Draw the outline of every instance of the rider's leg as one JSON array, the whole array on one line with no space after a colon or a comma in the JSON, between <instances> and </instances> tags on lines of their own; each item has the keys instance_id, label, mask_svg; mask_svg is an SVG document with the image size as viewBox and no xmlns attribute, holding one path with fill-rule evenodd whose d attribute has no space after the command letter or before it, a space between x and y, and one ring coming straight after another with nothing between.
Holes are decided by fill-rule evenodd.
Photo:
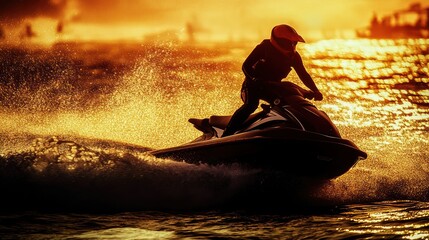
<instances>
[{"instance_id":1,"label":"rider's leg","mask_svg":"<svg viewBox=\"0 0 429 240\"><path fill-rule=\"evenodd\" d=\"M259 104L259 100L258 96L255 91L251 88L247 87L246 84L244 84L241 91L242 99L244 103L240 108L235 111L230 120L222 135L222 137L228 136L231 135L239 129L239 128L252 113L257 109Z\"/></svg>"}]
</instances>

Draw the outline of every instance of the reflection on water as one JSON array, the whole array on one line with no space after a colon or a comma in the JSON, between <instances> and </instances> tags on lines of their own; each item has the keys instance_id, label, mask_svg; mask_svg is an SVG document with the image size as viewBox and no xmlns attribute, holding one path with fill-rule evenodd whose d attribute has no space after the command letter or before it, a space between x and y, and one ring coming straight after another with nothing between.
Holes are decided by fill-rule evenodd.
<instances>
[{"instance_id":1,"label":"reflection on water","mask_svg":"<svg viewBox=\"0 0 429 240\"><path fill-rule=\"evenodd\" d=\"M428 227L429 207L427 203L414 201L386 201L367 204L354 204L342 207L329 211L321 211L310 214L299 214L295 215L274 213L268 214L261 214L237 212L224 212L210 211L198 213L130 212L100 215L82 214L41 214L37 215L29 213L4 216L0 216L0 229L4 233L8 233L5 239L49 239L53 238L64 239L427 239L429 235ZM49 226L40 231L40 226Z\"/></svg>"},{"instance_id":2,"label":"reflection on water","mask_svg":"<svg viewBox=\"0 0 429 240\"><path fill-rule=\"evenodd\" d=\"M429 236L429 232L425 230L429 225L427 219L429 216L428 207L428 203L408 201L394 201L390 202L382 202L371 205L356 205L350 206L343 212L339 218L340 221L350 223L350 226L341 226L340 229L345 232L359 234L370 234L388 236L408 236L409 239L427 239ZM353 222L354 227L351 226Z\"/></svg>"},{"instance_id":3,"label":"reflection on water","mask_svg":"<svg viewBox=\"0 0 429 240\"><path fill-rule=\"evenodd\" d=\"M330 40L304 45L302 54L308 58L308 66L324 92L328 94L329 102L321 105L330 113L339 113L335 117L338 124L359 127L373 127L382 128L384 132L400 136L409 132L425 135L428 130L429 110L429 67L429 39L410 39L402 40Z\"/></svg>"}]
</instances>

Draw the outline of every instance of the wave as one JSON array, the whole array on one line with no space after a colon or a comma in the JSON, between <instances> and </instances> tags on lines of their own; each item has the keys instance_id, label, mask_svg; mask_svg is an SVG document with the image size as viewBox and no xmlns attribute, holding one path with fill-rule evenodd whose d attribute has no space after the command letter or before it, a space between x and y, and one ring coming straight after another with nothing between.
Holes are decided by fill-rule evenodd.
<instances>
[{"instance_id":1,"label":"wave","mask_svg":"<svg viewBox=\"0 0 429 240\"><path fill-rule=\"evenodd\" d=\"M29 150L18 152L11 152L0 157L0 171L2 199L1 210L16 209L22 210L29 209L104 211L108 212L113 211L154 209L159 210L182 210L224 206L230 203L240 193L246 192L247 187L255 186L256 176L262 173L256 169L244 169L237 166L222 166L192 165L181 162L177 162L166 159L158 159L146 154L147 148L132 145L94 139L85 139L83 145L71 140L61 140L57 137L38 138L34 140Z\"/></svg>"},{"instance_id":2,"label":"wave","mask_svg":"<svg viewBox=\"0 0 429 240\"><path fill-rule=\"evenodd\" d=\"M177 210L181 211L215 209L256 209L294 210L328 206L332 207L339 204L414 198L424 200L429 196L428 187L422 183L428 180L429 175L420 175L419 181L401 176L391 178L378 167L371 169L364 165L356 166L346 174L332 181L318 181L294 178L285 173L272 170L252 169L246 168L238 164L214 166L202 164L196 165L153 157L147 152L150 148L119 142L90 138L80 138L68 136L25 136L28 145L26 150L9 152L0 156L0 190L2 194L0 207L0 211L17 210L84 211L104 212L144 210Z\"/></svg>"}]
</instances>

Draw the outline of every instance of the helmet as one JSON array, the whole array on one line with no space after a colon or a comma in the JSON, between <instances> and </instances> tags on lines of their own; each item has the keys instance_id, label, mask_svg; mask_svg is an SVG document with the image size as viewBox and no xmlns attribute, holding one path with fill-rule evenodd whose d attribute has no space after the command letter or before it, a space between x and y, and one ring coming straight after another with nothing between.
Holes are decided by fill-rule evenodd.
<instances>
[{"instance_id":1,"label":"helmet","mask_svg":"<svg viewBox=\"0 0 429 240\"><path fill-rule=\"evenodd\" d=\"M305 42L305 40L297 33L295 29L290 26L285 24L281 24L276 26L272 29L270 41L274 47L278 49L280 51L286 53L295 51L295 49L297 42Z\"/></svg>"},{"instance_id":2,"label":"helmet","mask_svg":"<svg viewBox=\"0 0 429 240\"><path fill-rule=\"evenodd\" d=\"M298 34L294 28L290 26L285 24L280 24L282 25L278 25L273 28L271 34L271 40L274 38L278 39L279 38L283 39L287 39L291 41L298 42L305 42L305 40Z\"/></svg>"}]
</instances>

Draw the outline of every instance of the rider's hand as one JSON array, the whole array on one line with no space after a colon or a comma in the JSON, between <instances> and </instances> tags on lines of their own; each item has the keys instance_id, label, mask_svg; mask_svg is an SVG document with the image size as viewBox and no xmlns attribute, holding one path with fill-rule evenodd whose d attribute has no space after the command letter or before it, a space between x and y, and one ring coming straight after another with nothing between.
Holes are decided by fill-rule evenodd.
<instances>
[{"instance_id":1,"label":"rider's hand","mask_svg":"<svg viewBox=\"0 0 429 240\"><path fill-rule=\"evenodd\" d=\"M321 92L319 91L315 91L317 92L313 92L314 100L319 101L323 100L323 96Z\"/></svg>"},{"instance_id":2,"label":"rider's hand","mask_svg":"<svg viewBox=\"0 0 429 240\"><path fill-rule=\"evenodd\" d=\"M314 92L312 91L306 91L308 90L304 91L303 90L303 94L304 98L311 100L314 99Z\"/></svg>"}]
</instances>

